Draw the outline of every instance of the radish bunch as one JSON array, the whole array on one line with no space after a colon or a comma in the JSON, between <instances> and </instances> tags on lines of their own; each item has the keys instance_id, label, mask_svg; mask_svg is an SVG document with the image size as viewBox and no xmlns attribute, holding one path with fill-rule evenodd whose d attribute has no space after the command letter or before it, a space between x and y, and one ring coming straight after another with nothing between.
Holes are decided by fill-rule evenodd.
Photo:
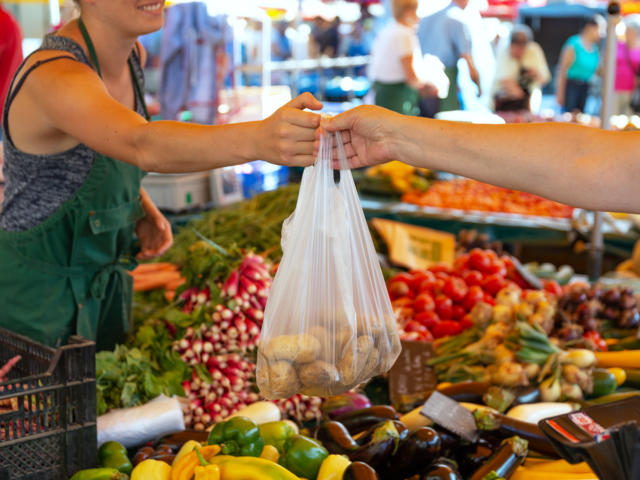
<instances>
[{"instance_id":1,"label":"radish bunch","mask_svg":"<svg viewBox=\"0 0 640 480\"><path fill-rule=\"evenodd\" d=\"M283 418L289 418L294 419L299 422L302 422L321 418L322 414L321 410L322 398L318 397L310 397L302 394L298 394L288 399L282 399L274 401L281 411Z\"/></svg>"}]
</instances>

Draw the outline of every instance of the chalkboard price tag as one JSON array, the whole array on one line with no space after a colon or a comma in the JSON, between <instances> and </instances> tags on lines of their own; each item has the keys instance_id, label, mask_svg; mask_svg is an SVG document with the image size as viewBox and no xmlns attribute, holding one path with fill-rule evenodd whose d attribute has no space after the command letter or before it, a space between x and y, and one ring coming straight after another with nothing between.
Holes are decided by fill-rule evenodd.
<instances>
[{"instance_id":1,"label":"chalkboard price tag","mask_svg":"<svg viewBox=\"0 0 640 480\"><path fill-rule=\"evenodd\" d=\"M401 353L389 374L389 391L392 404L398 411L406 411L424 402L426 398L437 386L437 378L432 368L427 365L427 361L434 355L431 342L403 341Z\"/></svg>"}]
</instances>

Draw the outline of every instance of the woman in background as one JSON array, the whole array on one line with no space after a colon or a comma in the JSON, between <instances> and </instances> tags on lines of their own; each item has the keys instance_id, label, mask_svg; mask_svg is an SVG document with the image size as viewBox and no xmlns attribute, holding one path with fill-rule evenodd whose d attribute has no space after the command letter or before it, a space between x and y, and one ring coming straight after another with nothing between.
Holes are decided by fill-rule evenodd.
<instances>
[{"instance_id":1,"label":"woman in background","mask_svg":"<svg viewBox=\"0 0 640 480\"><path fill-rule=\"evenodd\" d=\"M614 115L631 115L633 112L631 106L631 101L633 92L637 84L640 73L640 16L633 16L623 19L626 27L625 34L625 41L618 42L616 58L616 68L614 90Z\"/></svg>"}]
</instances>

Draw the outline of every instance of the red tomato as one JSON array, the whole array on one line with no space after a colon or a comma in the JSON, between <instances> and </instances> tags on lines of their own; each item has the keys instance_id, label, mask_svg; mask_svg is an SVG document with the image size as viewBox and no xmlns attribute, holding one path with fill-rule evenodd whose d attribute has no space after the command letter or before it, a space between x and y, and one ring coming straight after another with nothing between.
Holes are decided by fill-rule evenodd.
<instances>
[{"instance_id":1,"label":"red tomato","mask_svg":"<svg viewBox=\"0 0 640 480\"><path fill-rule=\"evenodd\" d=\"M456 335L462 331L462 327L459 322L447 320L441 322L434 326L432 333L434 338L440 338L445 336Z\"/></svg>"},{"instance_id":2,"label":"red tomato","mask_svg":"<svg viewBox=\"0 0 640 480\"><path fill-rule=\"evenodd\" d=\"M461 320L460 322L459 322L463 330L465 330L472 327L474 324L473 322L470 314L466 314Z\"/></svg>"},{"instance_id":3,"label":"red tomato","mask_svg":"<svg viewBox=\"0 0 640 480\"><path fill-rule=\"evenodd\" d=\"M452 310L452 316L451 318L455 320L459 320L463 318L466 314L466 311L464 307L460 305L453 305Z\"/></svg>"},{"instance_id":4,"label":"red tomato","mask_svg":"<svg viewBox=\"0 0 640 480\"><path fill-rule=\"evenodd\" d=\"M455 259L453 269L456 272L460 272L466 270L468 267L468 262L469 260L468 255L462 255Z\"/></svg>"},{"instance_id":5,"label":"red tomato","mask_svg":"<svg viewBox=\"0 0 640 480\"><path fill-rule=\"evenodd\" d=\"M433 273L428 271L423 271L415 274L413 280L411 284L411 287L415 293L421 293L423 290L423 285L427 284L433 284L435 281L435 277Z\"/></svg>"},{"instance_id":6,"label":"red tomato","mask_svg":"<svg viewBox=\"0 0 640 480\"><path fill-rule=\"evenodd\" d=\"M404 325L403 331L407 332L423 332L427 331L427 327L413 320L408 322Z\"/></svg>"},{"instance_id":7,"label":"red tomato","mask_svg":"<svg viewBox=\"0 0 640 480\"><path fill-rule=\"evenodd\" d=\"M391 283L397 281L401 281L407 284L408 285L410 285L412 280L413 280L413 276L409 273L405 272L402 272L395 275L389 279L389 283Z\"/></svg>"},{"instance_id":8,"label":"red tomato","mask_svg":"<svg viewBox=\"0 0 640 480\"><path fill-rule=\"evenodd\" d=\"M483 289L490 294L494 296L503 288L506 286L506 281L502 276L497 274L493 274L485 278L482 285Z\"/></svg>"},{"instance_id":9,"label":"red tomato","mask_svg":"<svg viewBox=\"0 0 640 480\"><path fill-rule=\"evenodd\" d=\"M420 340L426 342L432 341L434 338L432 334L429 330L424 331L426 332L420 332Z\"/></svg>"},{"instance_id":10,"label":"red tomato","mask_svg":"<svg viewBox=\"0 0 640 480\"><path fill-rule=\"evenodd\" d=\"M435 273L435 278L438 279L444 280L446 281L451 275L447 272L440 271Z\"/></svg>"},{"instance_id":11,"label":"red tomato","mask_svg":"<svg viewBox=\"0 0 640 480\"><path fill-rule=\"evenodd\" d=\"M414 316L414 320L419 323L430 329L441 320L438 315L435 311L429 311L427 312L418 313L418 314Z\"/></svg>"},{"instance_id":12,"label":"red tomato","mask_svg":"<svg viewBox=\"0 0 640 480\"><path fill-rule=\"evenodd\" d=\"M483 302L488 304L494 306L496 302L494 297L487 293L485 293L484 297Z\"/></svg>"},{"instance_id":13,"label":"red tomato","mask_svg":"<svg viewBox=\"0 0 640 480\"><path fill-rule=\"evenodd\" d=\"M443 289L443 294L447 296L457 303L462 301L465 297L468 291L467 286L463 279L455 277L449 277L445 282Z\"/></svg>"},{"instance_id":14,"label":"red tomato","mask_svg":"<svg viewBox=\"0 0 640 480\"><path fill-rule=\"evenodd\" d=\"M440 294L435 299L436 311L440 317L446 319L450 319L452 314L453 303L451 299L445 295Z\"/></svg>"},{"instance_id":15,"label":"red tomato","mask_svg":"<svg viewBox=\"0 0 640 480\"><path fill-rule=\"evenodd\" d=\"M443 290L445 284L445 280L441 279L436 279L435 282L432 292L437 295L441 294Z\"/></svg>"},{"instance_id":16,"label":"red tomato","mask_svg":"<svg viewBox=\"0 0 640 480\"><path fill-rule=\"evenodd\" d=\"M406 297L402 297L396 299L392 301L392 305L394 309L404 307L412 307L414 302L414 300L410 298Z\"/></svg>"},{"instance_id":17,"label":"red tomato","mask_svg":"<svg viewBox=\"0 0 640 480\"><path fill-rule=\"evenodd\" d=\"M469 289L465 298L463 304L466 310L469 311L479 302L483 301L485 296L484 292L481 287L477 285L472 285Z\"/></svg>"},{"instance_id":18,"label":"red tomato","mask_svg":"<svg viewBox=\"0 0 640 480\"><path fill-rule=\"evenodd\" d=\"M409 296L412 293L408 284L403 281L389 281L388 288L389 294L392 300L396 300L396 299Z\"/></svg>"},{"instance_id":19,"label":"red tomato","mask_svg":"<svg viewBox=\"0 0 640 480\"><path fill-rule=\"evenodd\" d=\"M443 264L437 264L430 267L429 266L429 270L434 273L449 273L451 272L451 268L447 265Z\"/></svg>"},{"instance_id":20,"label":"red tomato","mask_svg":"<svg viewBox=\"0 0 640 480\"><path fill-rule=\"evenodd\" d=\"M469 265L474 269L478 270L482 272L486 272L491 266L492 262L488 255L487 255L486 251L476 248L469 253Z\"/></svg>"},{"instance_id":21,"label":"red tomato","mask_svg":"<svg viewBox=\"0 0 640 480\"><path fill-rule=\"evenodd\" d=\"M554 280L544 280L542 281L544 288L544 290L556 296L561 296L563 293L563 289L559 284L559 283Z\"/></svg>"},{"instance_id":22,"label":"red tomato","mask_svg":"<svg viewBox=\"0 0 640 480\"><path fill-rule=\"evenodd\" d=\"M491 265L487 270L488 275L489 274L497 274L503 277L506 277L507 273L507 269L503 261L499 260L494 261Z\"/></svg>"},{"instance_id":23,"label":"red tomato","mask_svg":"<svg viewBox=\"0 0 640 480\"><path fill-rule=\"evenodd\" d=\"M468 286L481 285L483 278L482 273L476 270L467 270L462 276L463 279Z\"/></svg>"},{"instance_id":24,"label":"red tomato","mask_svg":"<svg viewBox=\"0 0 640 480\"><path fill-rule=\"evenodd\" d=\"M431 311L435 310L435 303L433 297L428 293L420 293L415 299L413 307L416 313Z\"/></svg>"}]
</instances>

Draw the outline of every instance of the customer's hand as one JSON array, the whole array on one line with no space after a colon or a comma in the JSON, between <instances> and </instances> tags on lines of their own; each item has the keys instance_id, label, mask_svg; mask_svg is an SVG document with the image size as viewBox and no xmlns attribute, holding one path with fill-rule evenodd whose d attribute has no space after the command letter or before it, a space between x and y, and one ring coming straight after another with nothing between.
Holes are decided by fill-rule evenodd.
<instances>
[{"instance_id":1,"label":"customer's hand","mask_svg":"<svg viewBox=\"0 0 640 480\"><path fill-rule=\"evenodd\" d=\"M282 107L269 117L261 122L258 127L257 158L277 164L289 166L307 166L314 163L314 148L315 132L320 124L320 115L315 113L302 111L306 108L317 110L322 109L322 104L309 93L304 93Z\"/></svg>"},{"instance_id":2,"label":"customer's hand","mask_svg":"<svg viewBox=\"0 0 640 480\"><path fill-rule=\"evenodd\" d=\"M141 260L148 260L164 254L173 244L173 237L171 225L168 221L151 200L143 189L141 189L142 203L146 215L136 223L135 231L140 243L141 250L136 257Z\"/></svg>"},{"instance_id":3,"label":"customer's hand","mask_svg":"<svg viewBox=\"0 0 640 480\"><path fill-rule=\"evenodd\" d=\"M328 132L341 132L346 155L351 168L355 168L377 164L392 160L393 130L403 116L383 108L370 105L360 106L334 117L322 118L321 127ZM319 141L316 141L316 152L319 146ZM318 140L321 133L319 131Z\"/></svg>"}]
</instances>

